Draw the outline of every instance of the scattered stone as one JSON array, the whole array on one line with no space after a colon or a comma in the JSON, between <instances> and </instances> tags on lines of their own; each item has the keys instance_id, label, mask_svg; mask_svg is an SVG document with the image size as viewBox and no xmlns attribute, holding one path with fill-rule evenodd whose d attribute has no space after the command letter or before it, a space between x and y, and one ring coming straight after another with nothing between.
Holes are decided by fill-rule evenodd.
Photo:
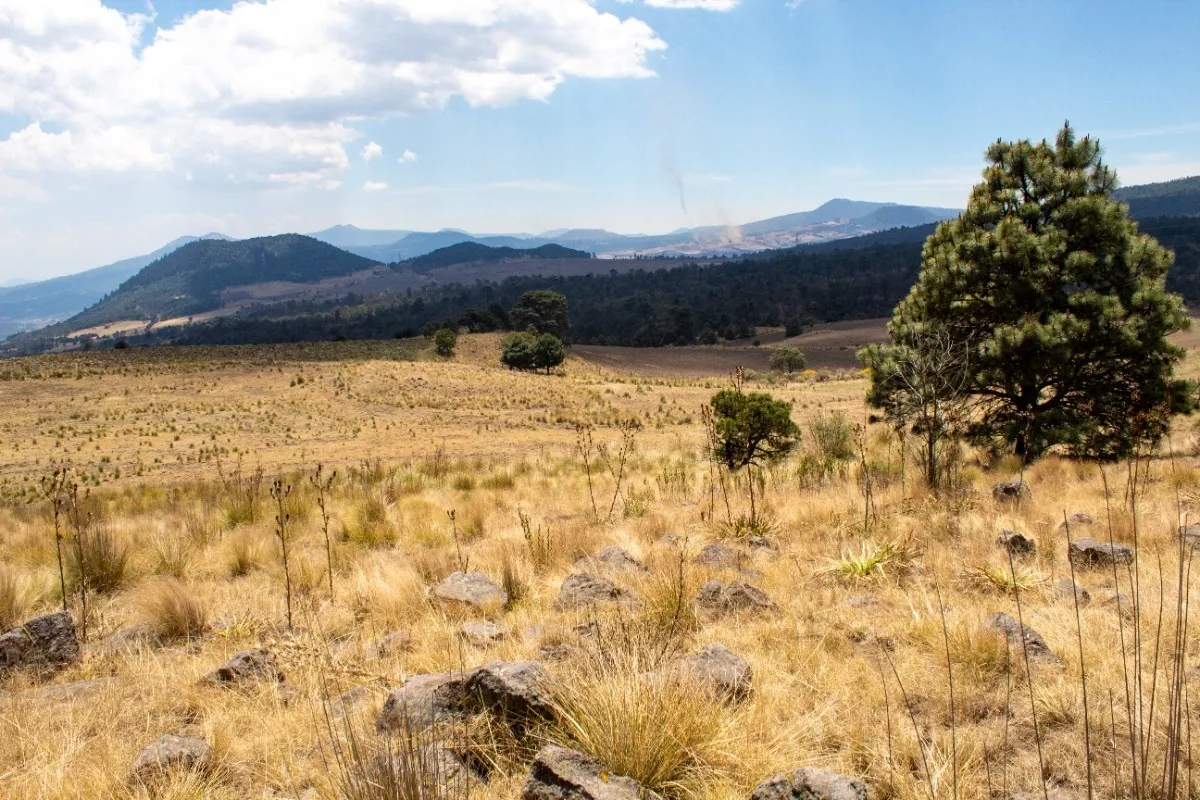
<instances>
[{"instance_id":1,"label":"scattered stone","mask_svg":"<svg viewBox=\"0 0 1200 800\"><path fill-rule=\"evenodd\" d=\"M530 772L522 791L521 800L643 800L654 795L630 777L610 774L598 760L579 752L554 745L546 745L540 750L532 763Z\"/></svg>"},{"instance_id":2,"label":"scattered stone","mask_svg":"<svg viewBox=\"0 0 1200 800\"><path fill-rule=\"evenodd\" d=\"M744 560L744 556L740 551L721 544L714 543L704 546L694 559L694 562L702 565L719 568L738 569Z\"/></svg>"},{"instance_id":3,"label":"scattered stone","mask_svg":"<svg viewBox=\"0 0 1200 800\"><path fill-rule=\"evenodd\" d=\"M844 601L843 605L852 608L864 608L879 605L880 599L875 594L862 594L851 597Z\"/></svg>"},{"instance_id":4,"label":"scattered stone","mask_svg":"<svg viewBox=\"0 0 1200 800\"><path fill-rule=\"evenodd\" d=\"M1115 565L1125 565L1133 563L1133 550L1129 546L1098 541L1093 539L1084 538L1072 541L1069 550L1069 558L1074 565L1081 568L1095 568Z\"/></svg>"},{"instance_id":5,"label":"scattered stone","mask_svg":"<svg viewBox=\"0 0 1200 800\"><path fill-rule=\"evenodd\" d=\"M617 586L608 578L587 573L576 573L568 576L561 585L559 594L555 602L555 607L559 609L581 608L598 604L633 601L632 592Z\"/></svg>"},{"instance_id":6,"label":"scattered stone","mask_svg":"<svg viewBox=\"0 0 1200 800\"><path fill-rule=\"evenodd\" d=\"M1005 635L1014 647L1020 647L1022 638L1031 658L1044 661L1061 664L1061 660L1051 651L1040 633L1028 626L1022 626L1018 620L1005 613L998 613L990 618L988 626Z\"/></svg>"},{"instance_id":7,"label":"scattered stone","mask_svg":"<svg viewBox=\"0 0 1200 800\"><path fill-rule=\"evenodd\" d=\"M597 572L623 572L627 571L642 572L649 571L642 562L636 559L620 546L607 546L593 555L582 557L575 562L573 569L580 573Z\"/></svg>"},{"instance_id":8,"label":"scattered stone","mask_svg":"<svg viewBox=\"0 0 1200 800\"><path fill-rule=\"evenodd\" d=\"M867 800L868 796L866 785L859 779L841 775L827 770L812 768L799 768L786 773L778 774L760 783L751 794L750 800Z\"/></svg>"},{"instance_id":9,"label":"scattered stone","mask_svg":"<svg viewBox=\"0 0 1200 800\"><path fill-rule=\"evenodd\" d=\"M69 612L62 611L35 618L20 626L0 634L0 677L10 670L31 670L48 674L80 659L80 649L73 620Z\"/></svg>"},{"instance_id":10,"label":"scattered stone","mask_svg":"<svg viewBox=\"0 0 1200 800\"><path fill-rule=\"evenodd\" d=\"M583 652L581 648L568 643L550 643L539 646L539 654L543 660L550 661L565 661Z\"/></svg>"},{"instance_id":11,"label":"scattered stone","mask_svg":"<svg viewBox=\"0 0 1200 800\"><path fill-rule=\"evenodd\" d=\"M237 654L223 665L206 676L203 680L210 683L230 685L240 685L255 682L267 682L282 683L285 679L283 673L279 670L276 658L270 651L263 649L254 649Z\"/></svg>"},{"instance_id":12,"label":"scattered stone","mask_svg":"<svg viewBox=\"0 0 1200 800\"><path fill-rule=\"evenodd\" d=\"M506 630L491 622L476 622L463 625L458 634L460 638L477 648L487 648L499 643L506 637Z\"/></svg>"},{"instance_id":13,"label":"scattered stone","mask_svg":"<svg viewBox=\"0 0 1200 800\"><path fill-rule=\"evenodd\" d=\"M697 597L697 603L708 610L728 613L745 610L758 611L769 611L776 610L777 606L772 599L761 590L743 581L733 581L726 583L715 580L706 583L701 589Z\"/></svg>"},{"instance_id":14,"label":"scattered stone","mask_svg":"<svg viewBox=\"0 0 1200 800\"><path fill-rule=\"evenodd\" d=\"M443 673L414 675L407 679L402 686L391 693L386 700L377 722L378 732L405 731L406 725L410 729L420 729L464 714L468 708L467 675Z\"/></svg>"},{"instance_id":15,"label":"scattered stone","mask_svg":"<svg viewBox=\"0 0 1200 800\"><path fill-rule=\"evenodd\" d=\"M1008 480L994 484L992 492L994 500L1001 503L1015 503L1032 500L1032 493L1030 487L1021 479Z\"/></svg>"},{"instance_id":16,"label":"scattered stone","mask_svg":"<svg viewBox=\"0 0 1200 800\"><path fill-rule=\"evenodd\" d=\"M473 671L468 678L465 688L468 703L473 711L486 711L508 722L519 736L527 725L537 719L550 719L552 715L552 701L546 687L548 676L540 663L535 661L497 662L489 663Z\"/></svg>"},{"instance_id":17,"label":"scattered stone","mask_svg":"<svg viewBox=\"0 0 1200 800\"><path fill-rule=\"evenodd\" d=\"M375 650L377 657L389 657L412 651L413 644L411 634L406 631L400 630L388 634L381 639L376 646Z\"/></svg>"},{"instance_id":18,"label":"scattered stone","mask_svg":"<svg viewBox=\"0 0 1200 800\"><path fill-rule=\"evenodd\" d=\"M1080 528L1089 527L1095 525L1095 520L1091 515L1084 513L1074 513L1067 518L1067 520L1059 524L1057 529L1060 534L1066 534L1068 527L1068 522L1070 531L1073 536L1077 534Z\"/></svg>"},{"instance_id":19,"label":"scattered stone","mask_svg":"<svg viewBox=\"0 0 1200 800\"><path fill-rule=\"evenodd\" d=\"M996 544L1005 549L1014 556L1032 556L1036 550L1036 546L1033 540L1021 533L1010 530L1003 530L997 539Z\"/></svg>"},{"instance_id":20,"label":"scattered stone","mask_svg":"<svg viewBox=\"0 0 1200 800\"><path fill-rule=\"evenodd\" d=\"M1200 543L1200 523L1193 523L1186 526L1180 526L1179 531L1180 534L1188 544L1196 544Z\"/></svg>"},{"instance_id":21,"label":"scattered stone","mask_svg":"<svg viewBox=\"0 0 1200 800\"><path fill-rule=\"evenodd\" d=\"M132 766L131 773L134 778L144 783L148 783L163 777L169 772L176 770L202 772L208 768L212 759L212 749L204 739L195 737L183 737L169 734L163 736L140 751Z\"/></svg>"},{"instance_id":22,"label":"scattered stone","mask_svg":"<svg viewBox=\"0 0 1200 800\"><path fill-rule=\"evenodd\" d=\"M345 717L359 704L369 699L373 693L370 687L361 685L351 689L328 702L329 715L335 719L341 719Z\"/></svg>"},{"instance_id":23,"label":"scattered stone","mask_svg":"<svg viewBox=\"0 0 1200 800\"><path fill-rule=\"evenodd\" d=\"M710 643L692 655L679 662L679 670L697 679L711 689L715 694L734 702L739 702L748 698L752 690L753 672L749 663L724 645L719 643Z\"/></svg>"},{"instance_id":24,"label":"scattered stone","mask_svg":"<svg viewBox=\"0 0 1200 800\"><path fill-rule=\"evenodd\" d=\"M134 654L160 648L164 643L159 635L152 626L146 623L141 623L109 635L94 645L89 647L89 653L94 649L97 654L109 656L114 655Z\"/></svg>"},{"instance_id":25,"label":"scattered stone","mask_svg":"<svg viewBox=\"0 0 1200 800\"><path fill-rule=\"evenodd\" d=\"M1069 580L1064 579L1059 581L1055 584L1054 593L1056 598L1062 600L1074 602L1074 591L1078 590L1080 607L1087 606L1091 600L1091 596L1089 592L1081 586L1074 584Z\"/></svg>"},{"instance_id":26,"label":"scattered stone","mask_svg":"<svg viewBox=\"0 0 1200 800\"><path fill-rule=\"evenodd\" d=\"M1132 620L1136 618L1135 609L1133 600L1126 595L1118 591L1104 601L1103 605L1114 610L1118 609L1122 617L1127 620Z\"/></svg>"},{"instance_id":27,"label":"scattered stone","mask_svg":"<svg viewBox=\"0 0 1200 800\"><path fill-rule=\"evenodd\" d=\"M481 572L455 572L429 590L430 596L442 602L465 605L482 610L489 610L506 606L509 600L507 592Z\"/></svg>"}]
</instances>

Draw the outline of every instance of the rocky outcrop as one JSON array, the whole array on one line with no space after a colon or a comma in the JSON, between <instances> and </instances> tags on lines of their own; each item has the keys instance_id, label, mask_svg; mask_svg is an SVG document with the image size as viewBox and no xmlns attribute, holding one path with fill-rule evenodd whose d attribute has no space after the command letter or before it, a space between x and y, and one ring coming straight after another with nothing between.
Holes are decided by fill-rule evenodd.
<instances>
[{"instance_id":1,"label":"rocky outcrop","mask_svg":"<svg viewBox=\"0 0 1200 800\"><path fill-rule=\"evenodd\" d=\"M601 604L631 602L635 599L630 591L616 585L608 578L588 573L576 573L568 576L563 582L554 606L560 610L569 609L578 609Z\"/></svg>"},{"instance_id":2,"label":"rocky outcrop","mask_svg":"<svg viewBox=\"0 0 1200 800\"><path fill-rule=\"evenodd\" d=\"M212 749L204 739L195 737L186 737L174 735L164 735L140 751L131 768L131 775L135 780L145 783L150 783L167 777L169 773L177 771L203 772L209 768L212 760Z\"/></svg>"},{"instance_id":3,"label":"rocky outcrop","mask_svg":"<svg viewBox=\"0 0 1200 800\"><path fill-rule=\"evenodd\" d=\"M1134 559L1134 554L1131 547L1119 544L1112 544L1092 539L1083 538L1072 541L1069 548L1069 558L1074 565L1079 568L1098 568L1132 564Z\"/></svg>"},{"instance_id":4,"label":"rocky outcrop","mask_svg":"<svg viewBox=\"0 0 1200 800\"><path fill-rule=\"evenodd\" d=\"M760 783L751 794L750 800L867 800L868 796L866 785L859 779L817 768L799 768L786 773L778 774Z\"/></svg>"},{"instance_id":5,"label":"rocky outcrop","mask_svg":"<svg viewBox=\"0 0 1200 800\"><path fill-rule=\"evenodd\" d=\"M521 795L521 800L646 800L655 796L630 777L610 774L598 760L579 752L554 745L546 745L538 753L533 762Z\"/></svg>"},{"instance_id":6,"label":"rocky outcrop","mask_svg":"<svg viewBox=\"0 0 1200 800\"><path fill-rule=\"evenodd\" d=\"M264 649L254 649L237 654L223 665L204 677L204 682L222 685L246 685L260 682L281 683L286 679L279 668L274 654Z\"/></svg>"},{"instance_id":7,"label":"rocky outcrop","mask_svg":"<svg viewBox=\"0 0 1200 800\"><path fill-rule=\"evenodd\" d=\"M730 613L747 611L756 612L772 611L778 608L774 601L761 590L743 581L733 581L726 583L712 579L701 588L696 601L702 608L717 613Z\"/></svg>"},{"instance_id":8,"label":"rocky outcrop","mask_svg":"<svg viewBox=\"0 0 1200 800\"><path fill-rule=\"evenodd\" d=\"M1023 626L1018 620L1005 613L997 613L989 619L988 626L1004 635L1012 647L1027 649L1030 658L1052 663L1061 664L1061 660L1052 652L1041 634L1027 625Z\"/></svg>"},{"instance_id":9,"label":"rocky outcrop","mask_svg":"<svg viewBox=\"0 0 1200 800\"><path fill-rule=\"evenodd\" d=\"M62 611L32 619L21 626L9 630L0 635L0 677L13 670L27 670L42 673L52 673L80 659L80 648L73 620L69 612Z\"/></svg>"},{"instance_id":10,"label":"rocky outcrop","mask_svg":"<svg viewBox=\"0 0 1200 800\"><path fill-rule=\"evenodd\" d=\"M1032 500L1032 492L1027 483L1020 479L997 482L993 487L992 492L994 500L999 503L1019 503Z\"/></svg>"},{"instance_id":11,"label":"rocky outcrop","mask_svg":"<svg viewBox=\"0 0 1200 800\"><path fill-rule=\"evenodd\" d=\"M578 559L573 566L574 571L582 573L631 572L645 572L649 571L642 562L635 558L622 548L614 545L606 547L595 553Z\"/></svg>"},{"instance_id":12,"label":"rocky outcrop","mask_svg":"<svg viewBox=\"0 0 1200 800\"><path fill-rule=\"evenodd\" d=\"M541 664L535 661L504 662L494 661L466 673L452 673L414 675L388 696L377 722L377 729L382 732L424 728L435 724L487 712L508 725L519 737L534 720L551 718L551 700L546 687L548 678Z\"/></svg>"},{"instance_id":13,"label":"rocky outcrop","mask_svg":"<svg viewBox=\"0 0 1200 800\"><path fill-rule=\"evenodd\" d=\"M752 690L753 670L746 660L721 643L710 643L692 655L680 661L677 666L676 671L700 682L716 695L732 702L739 702L748 698Z\"/></svg>"}]
</instances>

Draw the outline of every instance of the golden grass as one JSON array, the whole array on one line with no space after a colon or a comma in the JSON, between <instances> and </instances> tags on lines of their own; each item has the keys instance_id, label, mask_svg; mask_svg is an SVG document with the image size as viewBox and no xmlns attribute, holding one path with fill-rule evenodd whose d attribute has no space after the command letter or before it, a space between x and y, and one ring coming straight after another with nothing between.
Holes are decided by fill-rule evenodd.
<instances>
[{"instance_id":1,"label":"golden grass","mask_svg":"<svg viewBox=\"0 0 1200 800\"><path fill-rule=\"evenodd\" d=\"M126 779L137 750L166 732L204 736L218 751L217 767L207 776L181 777L157 796L214 798L339 796L322 756L329 737L319 710L336 693L360 684L374 691L361 710L368 729L385 687L413 674L471 667L492 660L542 659L542 645L569 645L577 655L545 663L559 689L561 723L547 733L675 796L743 800L762 778L798 766L818 766L864 777L876 798L951 797L955 770L961 799L1040 790L1039 778L1082 793L1087 785L1079 642L1088 680L1093 775L1098 798L1131 794L1126 673L1143 678L1132 726L1146 729L1148 775L1162 775L1176 607L1177 526L1200 513L1193 422L1179 421L1177 457L1151 460L1133 514L1125 465L1107 465L1108 499L1097 466L1049 458L1025 472L1035 497L1017 509L992 504L991 484L1016 475L1016 465L967 452L966 490L951 501L931 496L916 484L916 468L876 486L872 513L851 470L798 474L802 453L767 473L761 508L771 521L771 550L752 548L722 524L749 511L743 492L730 483L730 511L703 455L698 410L722 379L624 378L575 363L561 376L527 376L495 368L484 358L490 340L464 337L468 350L448 363L394 361L386 348L281 348L222 351L68 357L7 364L0 462L0 626L55 610L60 601L51 518L31 487L65 453L91 488L111 545L128 549L123 574L91 603L91 642L144 621L190 645L115 654L90 649L82 662L43 682L21 674L0 679L0 797L83 800L148 796ZM286 625L282 564L267 503L230 527L224 512L238 496L216 475L216 447L228 475L236 462L292 482L294 627ZM635 416L643 426L612 524L596 524L572 422L593 421L596 440L615 446L617 421ZM477 650L457 636L462 623L484 615L431 604L427 590L463 560L506 586L515 600L490 616L507 634L497 645ZM559 587L579 557L611 544L623 546L651 570L610 575L640 597L638 606L575 610L554 607ZM1087 512L1098 524L1072 528L1072 536L1107 540L1110 505L1114 540L1141 545L1137 570L1088 570L1075 576L1093 600L1077 614L1069 594L1040 590L1070 577L1062 513ZM751 662L755 686L746 703L727 707L661 668L711 642L721 642ZM801 425L836 410L865 423L860 379L773 385ZM229 691L200 684L199 678L237 652L261 645L277 654L289 687ZM691 599L708 579L750 581L780 607L768 614L698 615ZM1039 631L1062 664L1025 660L986 624L997 611L1017 616L1017 595L1025 624ZM321 521L304 479L318 460L340 473L328 499L335 592L329 596ZM512 754L499 757L481 799L517 796L527 765ZM1018 529L1038 542L1014 581L996 535ZM877 427L867 427L868 458L899 474L896 442ZM734 569L693 563L699 548L717 541L744 552ZM375 643L397 629L411 634L411 646L379 656ZM606 512L614 487L610 476L595 474L593 490ZM1140 615L1121 617L1111 600L1140 597ZM1200 641L1190 636L1183 653L1188 670L1200 662ZM365 522L389 528L388 536L346 536ZM101 683L57 695L44 690L94 679ZM1182 718L1200 725L1200 707L1190 703Z\"/></svg>"}]
</instances>

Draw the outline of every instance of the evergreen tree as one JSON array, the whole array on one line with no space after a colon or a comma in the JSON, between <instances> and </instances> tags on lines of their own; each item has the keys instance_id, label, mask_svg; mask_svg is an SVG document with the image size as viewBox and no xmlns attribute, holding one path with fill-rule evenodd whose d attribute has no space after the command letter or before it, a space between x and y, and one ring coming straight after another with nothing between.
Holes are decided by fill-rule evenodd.
<instances>
[{"instance_id":1,"label":"evergreen tree","mask_svg":"<svg viewBox=\"0 0 1200 800\"><path fill-rule=\"evenodd\" d=\"M566 297L558 292L547 290L532 290L521 295L510 315L514 329L539 333L550 333L561 337L570 326L568 315Z\"/></svg>"},{"instance_id":2,"label":"evergreen tree","mask_svg":"<svg viewBox=\"0 0 1200 800\"><path fill-rule=\"evenodd\" d=\"M774 349L768 362L772 370L791 374L795 372L804 370L807 366L807 361L802 351L796 347L785 346Z\"/></svg>"},{"instance_id":3,"label":"evergreen tree","mask_svg":"<svg viewBox=\"0 0 1200 800\"><path fill-rule=\"evenodd\" d=\"M443 327L438 330L434 337L435 348L438 355L444 357L449 357L453 355L457 342L457 333L451 328Z\"/></svg>"},{"instance_id":4,"label":"evergreen tree","mask_svg":"<svg viewBox=\"0 0 1200 800\"><path fill-rule=\"evenodd\" d=\"M1164 288L1173 255L1127 217L1127 208L1111 198L1117 175L1102 162L1099 144L1087 136L1080 141L1066 124L1054 144L998 141L989 148L983 182L974 187L966 210L958 219L940 224L924 245L921 277L906 299L897 306L888 329L895 344L863 354L876 379L894 373L880 365L928 330L945 331L955 342L970 343L970 375L964 390L977 406L968 434L981 440L1001 436L1028 462L1060 444L1075 454L1114 458L1129 454L1139 442L1156 440L1166 432L1170 414L1192 411L1196 405L1196 387L1172 375L1184 352L1165 337L1190 325L1182 300ZM878 406L881 393L873 391L872 399Z\"/></svg>"}]
</instances>

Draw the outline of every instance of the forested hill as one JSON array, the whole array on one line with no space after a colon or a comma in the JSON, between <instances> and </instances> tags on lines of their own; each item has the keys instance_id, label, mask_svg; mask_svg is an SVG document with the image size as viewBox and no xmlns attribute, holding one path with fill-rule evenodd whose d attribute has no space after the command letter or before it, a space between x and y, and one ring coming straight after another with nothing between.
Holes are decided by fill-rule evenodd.
<instances>
[{"instance_id":1,"label":"forested hill","mask_svg":"<svg viewBox=\"0 0 1200 800\"><path fill-rule=\"evenodd\" d=\"M274 281L309 283L331 277L342 276L373 267L376 263L306 236L288 234L237 241L205 240L192 242L150 264L124 282L111 294L92 307L54 327L66 330L76 330L119 320L154 320L198 314L221 306L220 292L227 288Z\"/></svg>"},{"instance_id":2,"label":"forested hill","mask_svg":"<svg viewBox=\"0 0 1200 800\"><path fill-rule=\"evenodd\" d=\"M521 249L510 247L493 247L475 242L461 242L415 258L399 262L395 267L406 267L418 273L425 273L443 267L473 263L489 263L518 260L585 259L591 259L590 253L553 244L549 244L529 249Z\"/></svg>"},{"instance_id":3,"label":"forested hill","mask_svg":"<svg viewBox=\"0 0 1200 800\"><path fill-rule=\"evenodd\" d=\"M1129 205L1130 215L1137 219L1146 219L1154 217L1194 216L1200 213L1200 175L1165 182L1126 187L1117 190L1114 194L1116 199Z\"/></svg>"}]
</instances>

